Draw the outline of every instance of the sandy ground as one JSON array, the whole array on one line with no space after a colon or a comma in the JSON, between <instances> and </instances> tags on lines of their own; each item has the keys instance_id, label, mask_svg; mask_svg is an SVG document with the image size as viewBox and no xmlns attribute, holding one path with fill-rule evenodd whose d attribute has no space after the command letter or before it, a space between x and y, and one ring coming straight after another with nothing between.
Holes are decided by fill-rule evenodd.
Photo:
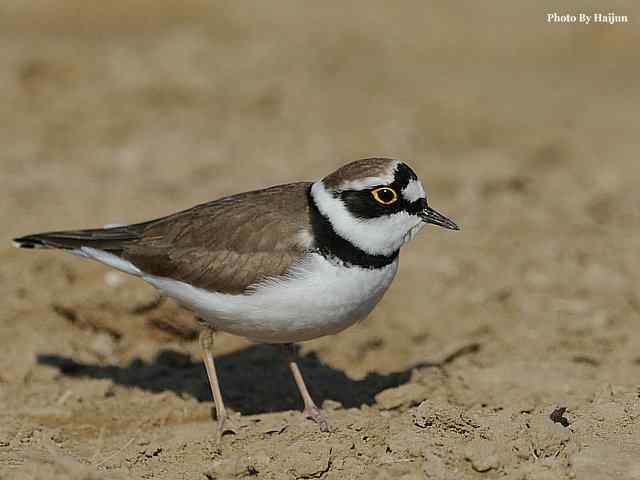
<instances>
[{"instance_id":1,"label":"sandy ground","mask_svg":"<svg viewBox=\"0 0 640 480\"><path fill-rule=\"evenodd\" d=\"M640 479L640 284L638 223L640 66L638 60L640 9L629 2L608 2L605 9L630 16L629 25L549 25L543 20L546 11L599 11L596 2L542 5L538 2L401 2L259 2L234 6L228 2L104 2L20 0L0 4L0 205L0 295L0 479L218 479L251 477L267 479ZM143 283L61 253L17 251L8 239L31 232L146 220L234 192L285 182L318 178L347 161L371 155L394 156L408 161L426 182L432 204L464 226L459 234L428 228L402 252L399 276L379 307L365 322L339 335L301 345L302 367L313 394L331 418L332 431L325 435L298 413L302 402L275 350L224 334L216 344L223 391L240 430L216 445L211 401L191 317Z\"/></svg>"}]
</instances>

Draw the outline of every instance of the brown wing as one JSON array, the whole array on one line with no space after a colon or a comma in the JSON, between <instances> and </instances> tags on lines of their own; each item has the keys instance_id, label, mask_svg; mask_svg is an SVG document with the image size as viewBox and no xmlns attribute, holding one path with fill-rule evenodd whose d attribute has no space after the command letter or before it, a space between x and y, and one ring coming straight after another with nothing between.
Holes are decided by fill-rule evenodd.
<instances>
[{"instance_id":1,"label":"brown wing","mask_svg":"<svg viewBox=\"0 0 640 480\"><path fill-rule=\"evenodd\" d=\"M236 195L194 207L188 210L145 224L140 239L124 246L121 255L146 273L180 280L201 288L228 293L238 293L266 277L282 275L301 257L307 247L301 237L301 232L310 230L308 203L307 196L311 183L295 183Z\"/></svg>"},{"instance_id":2,"label":"brown wing","mask_svg":"<svg viewBox=\"0 0 640 480\"><path fill-rule=\"evenodd\" d=\"M282 275L298 260L309 246L304 242L304 231L310 232L308 197L310 183L294 183L230 196L159 219L143 223L113 228L43 233L15 239L16 244L25 248L54 248L75 249L85 246L104 250L128 260L145 273L180 280L201 288L228 293L238 293L267 277Z\"/></svg>"}]
</instances>

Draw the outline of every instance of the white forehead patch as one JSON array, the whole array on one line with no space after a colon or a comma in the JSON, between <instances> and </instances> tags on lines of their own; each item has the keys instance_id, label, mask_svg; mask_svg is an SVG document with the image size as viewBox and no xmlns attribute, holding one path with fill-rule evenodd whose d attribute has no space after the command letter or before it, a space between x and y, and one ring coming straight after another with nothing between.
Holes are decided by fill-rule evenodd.
<instances>
[{"instance_id":1,"label":"white forehead patch","mask_svg":"<svg viewBox=\"0 0 640 480\"><path fill-rule=\"evenodd\" d=\"M396 161L392 162L384 175L377 177L368 177L346 181L340 185L338 191L351 190L365 190L380 185L388 185L394 182L396 170L400 162Z\"/></svg>"},{"instance_id":2,"label":"white forehead patch","mask_svg":"<svg viewBox=\"0 0 640 480\"><path fill-rule=\"evenodd\" d=\"M416 180L411 180L407 186L401 191L402 195L409 203L422 198L425 198L425 192L422 185L420 181Z\"/></svg>"}]
</instances>

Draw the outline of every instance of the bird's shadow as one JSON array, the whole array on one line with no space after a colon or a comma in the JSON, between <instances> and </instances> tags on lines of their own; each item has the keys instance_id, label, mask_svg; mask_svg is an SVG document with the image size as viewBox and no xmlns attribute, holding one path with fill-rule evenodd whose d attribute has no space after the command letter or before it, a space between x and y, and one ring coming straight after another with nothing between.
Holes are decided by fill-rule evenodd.
<instances>
[{"instance_id":1,"label":"bird's shadow","mask_svg":"<svg viewBox=\"0 0 640 480\"><path fill-rule=\"evenodd\" d=\"M302 402L290 373L282 357L276 349L268 345L253 345L241 350L216 357L216 368L226 404L234 410L246 415L301 408ZM37 355L38 363L58 368L64 376L79 378L108 379L119 385L134 387L153 392L173 391L179 395L191 396L200 401L210 401L211 396L205 370L202 362L193 360L189 355L171 350L161 350L152 361L146 362L140 359L134 359L125 367L106 365L81 363L65 356L46 354ZM318 404L327 399L335 400L347 408L374 405L376 394L386 389L408 383L413 369L431 367L437 365L423 362L401 371L386 374L370 373L361 380L350 379L343 371L331 367L321 361L314 352L299 357L299 365L311 393Z\"/></svg>"}]
</instances>

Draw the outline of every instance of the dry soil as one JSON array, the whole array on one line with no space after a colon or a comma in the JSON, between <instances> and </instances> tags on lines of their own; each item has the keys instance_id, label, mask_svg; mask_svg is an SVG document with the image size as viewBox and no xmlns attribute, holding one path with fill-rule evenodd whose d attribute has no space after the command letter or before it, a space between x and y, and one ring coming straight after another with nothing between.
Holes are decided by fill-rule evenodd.
<instances>
[{"instance_id":1,"label":"dry soil","mask_svg":"<svg viewBox=\"0 0 640 480\"><path fill-rule=\"evenodd\" d=\"M20 0L0 4L0 240L0 477L22 479L306 479L640 479L639 185L640 9L631 2L388 2L235 2L138 0L107 2ZM11 237L38 231L141 221L238 191L321 176L349 160L374 155L394 156L409 162L425 181L431 203L463 225L460 233L427 228L402 253L399 277L369 319L342 334L301 345L302 368L313 393L329 414L333 431L324 434L299 414L301 402L286 368L272 348L222 334L216 345L223 392L240 430L216 445L212 406L190 315L140 281L61 253L20 251L10 247ZM548 24L546 12L594 12L627 14L629 24Z\"/></svg>"}]
</instances>

